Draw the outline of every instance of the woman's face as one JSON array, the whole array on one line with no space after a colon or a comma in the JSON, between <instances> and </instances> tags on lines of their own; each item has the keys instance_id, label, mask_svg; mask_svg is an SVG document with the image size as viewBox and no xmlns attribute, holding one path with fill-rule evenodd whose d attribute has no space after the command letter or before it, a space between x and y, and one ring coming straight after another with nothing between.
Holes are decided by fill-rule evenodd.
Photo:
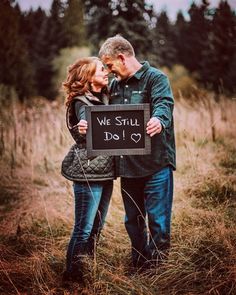
<instances>
[{"instance_id":1,"label":"woman's face","mask_svg":"<svg viewBox=\"0 0 236 295\"><path fill-rule=\"evenodd\" d=\"M96 71L91 81L94 88L103 88L103 87L108 85L108 73L101 61L97 61Z\"/></svg>"}]
</instances>

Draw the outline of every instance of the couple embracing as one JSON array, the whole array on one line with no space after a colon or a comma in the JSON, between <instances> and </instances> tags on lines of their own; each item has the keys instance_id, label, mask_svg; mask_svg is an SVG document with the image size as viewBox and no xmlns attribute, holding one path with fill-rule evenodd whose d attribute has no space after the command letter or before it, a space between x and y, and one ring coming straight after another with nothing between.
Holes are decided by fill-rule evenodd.
<instances>
[{"instance_id":1,"label":"couple embracing","mask_svg":"<svg viewBox=\"0 0 236 295\"><path fill-rule=\"evenodd\" d=\"M75 218L74 227L67 250L66 267L63 277L64 281L73 281L82 282L85 274L84 265L84 258L94 256L101 231L103 227L111 198L113 186L113 180L119 176L121 180L121 190L125 211L125 226L131 242L132 267L143 270L158 266L163 260L167 258L170 247L170 237L171 215L173 195L173 170L175 170L175 145L173 115L174 101L168 78L163 72L149 65L148 61L140 62L136 59L134 50L130 42L119 35L106 39L100 49L98 57L89 57L78 60L68 68L68 74L66 80L63 84L66 94L67 115L66 115L67 125L76 143L72 147L62 163L62 174L67 178L73 181L75 204ZM100 156L88 160L86 153L86 132L88 128L85 113L85 105L124 104L141 104L150 103L151 115L146 127L146 132L151 138L151 154L147 155L117 156ZM108 77L110 73L115 76L108 88Z\"/></svg>"}]
</instances>

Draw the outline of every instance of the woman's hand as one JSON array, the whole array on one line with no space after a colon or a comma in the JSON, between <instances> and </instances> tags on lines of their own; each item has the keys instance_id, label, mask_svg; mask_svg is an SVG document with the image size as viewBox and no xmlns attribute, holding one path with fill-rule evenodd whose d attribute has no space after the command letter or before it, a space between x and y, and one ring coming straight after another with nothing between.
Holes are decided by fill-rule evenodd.
<instances>
[{"instance_id":1,"label":"woman's hand","mask_svg":"<svg viewBox=\"0 0 236 295\"><path fill-rule=\"evenodd\" d=\"M78 124L77 124L79 131L80 134L86 134L87 130L88 127L87 122L86 120L80 120Z\"/></svg>"}]
</instances>

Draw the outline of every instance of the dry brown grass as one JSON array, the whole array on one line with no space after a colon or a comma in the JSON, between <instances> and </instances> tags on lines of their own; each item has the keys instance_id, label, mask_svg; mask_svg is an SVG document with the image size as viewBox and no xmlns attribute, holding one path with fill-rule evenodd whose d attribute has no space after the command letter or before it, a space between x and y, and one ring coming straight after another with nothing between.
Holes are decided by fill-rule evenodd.
<instances>
[{"instance_id":1,"label":"dry brown grass","mask_svg":"<svg viewBox=\"0 0 236 295\"><path fill-rule=\"evenodd\" d=\"M0 148L1 162L0 209L1 216L0 231L0 249L1 253L0 268L0 294L117 294L121 295L192 294L236 294L236 199L235 151L236 129L236 101L226 99L222 97L219 104L215 103L211 94L199 90L195 95L195 101L190 104L183 100L176 103L175 115L177 146L177 159L178 169L175 173L175 193L172 230L172 248L169 259L162 267L147 273L137 274L129 274L130 251L128 238L123 225L124 212L120 194L119 179L116 183L106 224L95 261L87 261L91 268L86 286L71 285L68 290L61 286L61 274L64 268L66 248L73 223L73 197L70 182L60 177L60 162L72 141L65 126L64 117L64 107L56 103L49 103L39 99L30 107L15 105L7 109L1 109Z\"/></svg>"}]
</instances>

